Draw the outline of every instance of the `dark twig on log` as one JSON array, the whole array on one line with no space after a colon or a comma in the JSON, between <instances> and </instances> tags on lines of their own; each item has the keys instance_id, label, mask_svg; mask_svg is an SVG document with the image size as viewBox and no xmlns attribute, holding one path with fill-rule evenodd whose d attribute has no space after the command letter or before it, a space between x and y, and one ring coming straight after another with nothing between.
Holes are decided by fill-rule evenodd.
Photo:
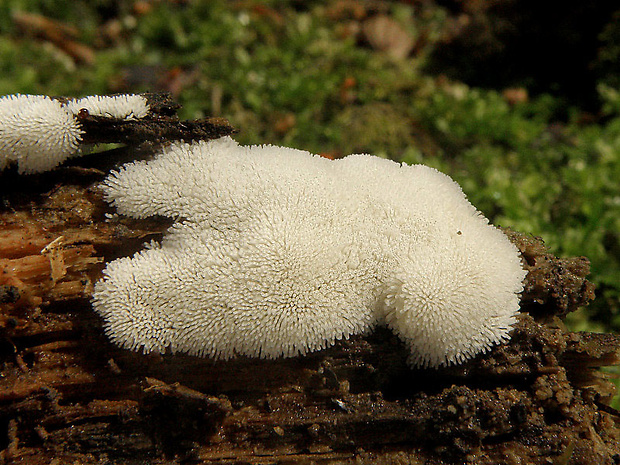
<instances>
[{"instance_id":1,"label":"dark twig on log","mask_svg":"<svg viewBox=\"0 0 620 465\"><path fill-rule=\"evenodd\" d=\"M147 116L139 119L121 119L90 115L86 112L78 115L83 131L83 141L88 144L107 143L121 143L136 146L146 143L159 144L170 141L181 140L187 142L212 139L232 134L237 131L223 118L208 118L200 120L180 121L176 113L179 107L167 93L148 94L140 94L146 98L149 104L149 112Z\"/></svg>"}]
</instances>

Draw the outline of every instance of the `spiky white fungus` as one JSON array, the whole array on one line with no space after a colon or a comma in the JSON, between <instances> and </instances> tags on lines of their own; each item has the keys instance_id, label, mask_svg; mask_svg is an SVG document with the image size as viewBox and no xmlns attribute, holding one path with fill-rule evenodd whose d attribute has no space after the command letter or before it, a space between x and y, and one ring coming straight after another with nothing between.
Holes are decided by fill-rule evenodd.
<instances>
[{"instance_id":1,"label":"spiky white fungus","mask_svg":"<svg viewBox=\"0 0 620 465\"><path fill-rule=\"evenodd\" d=\"M387 324L410 346L414 365L432 366L459 363L505 339L515 321L524 274L516 248L467 201L459 186L444 174L422 165L408 166L364 154L333 161L298 150L269 146L242 147L228 137L213 141L168 146L154 160L134 162L109 175L104 184L105 196L122 214L141 218L157 214L177 219L160 244L154 244L132 257L111 261L95 288L93 307L104 318L106 334L121 347L148 352L183 352L226 359L238 354L267 358L301 354L327 347L336 340L364 332L381 323Z\"/></svg>"},{"instance_id":2,"label":"spiky white fungus","mask_svg":"<svg viewBox=\"0 0 620 465\"><path fill-rule=\"evenodd\" d=\"M66 104L67 109L76 116L81 110L87 110L89 115L109 117L120 119L140 119L146 117L149 111L149 106L147 101L143 96L136 94L121 94L123 95L103 96L89 96L78 99L69 100Z\"/></svg>"},{"instance_id":3,"label":"spiky white fungus","mask_svg":"<svg viewBox=\"0 0 620 465\"><path fill-rule=\"evenodd\" d=\"M78 123L72 114L65 109L59 101L40 95L22 95L18 94L0 97L0 170L5 168L9 163L16 162L20 173L28 173L44 171L53 168L77 151L82 132Z\"/></svg>"},{"instance_id":4,"label":"spiky white fungus","mask_svg":"<svg viewBox=\"0 0 620 465\"><path fill-rule=\"evenodd\" d=\"M139 119L147 116L149 109L148 101L141 95L130 94L113 96L92 96L76 99L69 99L64 102L41 95L30 95L17 94L0 97L0 171L10 163L17 162L19 173L29 173L40 172L52 169L68 158L77 155L83 132L77 117L83 109L90 115L121 119Z\"/></svg>"}]
</instances>

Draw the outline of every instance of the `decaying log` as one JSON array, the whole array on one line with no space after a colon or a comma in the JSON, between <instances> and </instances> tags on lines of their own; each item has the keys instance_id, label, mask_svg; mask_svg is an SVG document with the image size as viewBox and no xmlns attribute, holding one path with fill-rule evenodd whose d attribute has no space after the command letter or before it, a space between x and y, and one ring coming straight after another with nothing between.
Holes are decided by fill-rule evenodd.
<instances>
[{"instance_id":1,"label":"decaying log","mask_svg":"<svg viewBox=\"0 0 620 465\"><path fill-rule=\"evenodd\" d=\"M105 174L95 166L89 169L64 167L50 173L30 176L28 186L12 172L3 174L0 244L0 446L2 463L56 464L331 463L611 464L620 461L620 416L608 406L615 387L598 368L620 363L620 336L567 332L559 318L593 298L593 286L585 279L589 266L585 258L559 259L550 255L539 239L507 232L521 250L529 272L523 299L523 311L511 341L461 366L426 370L407 367L407 348L385 328L338 343L332 348L302 357L269 361L244 358L225 362L186 356L143 355L115 348L103 335L101 321L90 307L89 296L105 261L137 251L143 242L159 238L170 223L160 219L137 221L116 217L103 201L97 186Z\"/></svg>"}]
</instances>

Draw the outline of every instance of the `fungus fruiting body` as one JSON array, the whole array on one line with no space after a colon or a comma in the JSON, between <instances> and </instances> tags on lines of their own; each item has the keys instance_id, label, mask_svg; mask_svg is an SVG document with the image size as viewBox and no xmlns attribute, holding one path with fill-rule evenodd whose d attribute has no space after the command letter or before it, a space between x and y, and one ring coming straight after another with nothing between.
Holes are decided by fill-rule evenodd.
<instances>
[{"instance_id":1,"label":"fungus fruiting body","mask_svg":"<svg viewBox=\"0 0 620 465\"><path fill-rule=\"evenodd\" d=\"M0 171L12 163L17 163L19 173L34 173L50 170L69 158L78 154L83 132L78 116L84 112L90 115L121 119L138 119L148 115L149 107L145 98L139 95L91 96L78 99L68 99L60 100L41 95L30 95L16 94L0 97Z\"/></svg>"},{"instance_id":2,"label":"fungus fruiting body","mask_svg":"<svg viewBox=\"0 0 620 465\"><path fill-rule=\"evenodd\" d=\"M103 96L90 96L77 99L71 99L65 104L68 110L75 115L84 110L90 115L108 117L120 119L140 119L146 117L149 111L149 106L147 101L143 96L136 94L121 94L123 95Z\"/></svg>"},{"instance_id":3,"label":"fungus fruiting body","mask_svg":"<svg viewBox=\"0 0 620 465\"><path fill-rule=\"evenodd\" d=\"M182 352L224 359L237 355L271 358L302 354L332 345L337 340L368 331L378 324L385 324L410 346L412 364L432 367L461 362L507 339L517 312L524 274L516 248L469 203L459 186L446 175L423 165L409 166L367 155L354 155L333 161L299 150L269 146L242 147L227 137L212 141L169 145L154 160L131 163L108 176L103 186L106 199L122 214L140 218L158 214L177 220L162 240L133 256L110 262L94 291L93 306L103 318L107 335L121 347L148 352Z\"/></svg>"},{"instance_id":4,"label":"fungus fruiting body","mask_svg":"<svg viewBox=\"0 0 620 465\"><path fill-rule=\"evenodd\" d=\"M0 98L0 169L5 168L9 163L16 162L20 173L38 172L52 169L77 151L82 132L74 116L58 101L42 95L18 95L5 96Z\"/></svg>"}]
</instances>

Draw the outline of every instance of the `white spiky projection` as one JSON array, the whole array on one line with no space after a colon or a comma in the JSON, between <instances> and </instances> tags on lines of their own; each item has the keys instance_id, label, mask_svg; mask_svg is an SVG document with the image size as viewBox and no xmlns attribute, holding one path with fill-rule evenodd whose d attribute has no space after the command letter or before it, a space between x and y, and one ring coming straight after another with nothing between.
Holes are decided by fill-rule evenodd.
<instances>
[{"instance_id":1,"label":"white spiky projection","mask_svg":"<svg viewBox=\"0 0 620 465\"><path fill-rule=\"evenodd\" d=\"M76 99L55 99L42 95L17 94L0 97L0 171L12 163L17 163L19 174L37 173L53 169L68 158L78 155L83 133L78 117L79 113L84 110L91 115L122 119L137 119L145 117L149 111L148 101L142 95L130 94L111 96L92 96Z\"/></svg>"},{"instance_id":2,"label":"white spiky projection","mask_svg":"<svg viewBox=\"0 0 620 465\"><path fill-rule=\"evenodd\" d=\"M412 365L435 367L462 362L507 339L519 308L519 294L524 274L517 249L469 203L459 186L446 175L423 165L410 166L367 155L351 155L335 162L300 150L270 146L241 146L228 137L194 144L175 143L163 149L153 160L130 163L109 175L103 186L106 199L123 215L142 218L157 214L176 219L160 244L152 244L134 256L110 262L95 289L93 305L104 321L106 334L121 347L148 352L179 352L225 359L238 355L267 358L298 355L328 347L337 340L369 331L378 324L386 324L410 347Z\"/></svg>"},{"instance_id":3,"label":"white spiky projection","mask_svg":"<svg viewBox=\"0 0 620 465\"><path fill-rule=\"evenodd\" d=\"M38 95L11 95L0 98L0 169L4 169L9 163L16 162L20 173L27 173L38 172L52 169L77 151L81 138L82 132L75 117L63 107L61 103L46 96Z\"/></svg>"},{"instance_id":4,"label":"white spiky projection","mask_svg":"<svg viewBox=\"0 0 620 465\"><path fill-rule=\"evenodd\" d=\"M149 111L149 106L146 100L143 96L135 94L121 94L123 95L103 96L90 96L77 99L71 99L67 101L66 107L72 114L76 115L81 111L86 110L90 115L107 117L121 119L140 119L146 117Z\"/></svg>"}]
</instances>

